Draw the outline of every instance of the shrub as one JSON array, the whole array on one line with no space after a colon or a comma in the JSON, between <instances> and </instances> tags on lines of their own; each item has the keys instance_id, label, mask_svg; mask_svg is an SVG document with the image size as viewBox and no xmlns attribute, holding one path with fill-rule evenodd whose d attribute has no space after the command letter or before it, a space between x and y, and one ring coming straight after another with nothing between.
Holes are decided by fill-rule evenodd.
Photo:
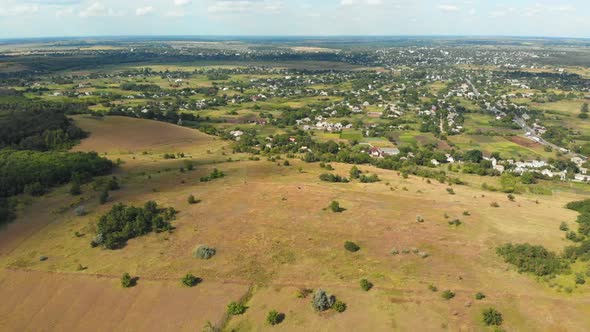
<instances>
[{"instance_id":1,"label":"shrub","mask_svg":"<svg viewBox=\"0 0 590 332\"><path fill-rule=\"evenodd\" d=\"M424 222L424 218L422 216L418 215L417 217L416 215L416 221L421 223Z\"/></svg>"},{"instance_id":2,"label":"shrub","mask_svg":"<svg viewBox=\"0 0 590 332\"><path fill-rule=\"evenodd\" d=\"M333 309L337 312L341 313L345 311L347 307L347 305L343 302L339 300L336 300L332 306Z\"/></svg>"},{"instance_id":3,"label":"shrub","mask_svg":"<svg viewBox=\"0 0 590 332\"><path fill-rule=\"evenodd\" d=\"M353 179L358 179L360 177L361 171L355 166L353 166L350 171L350 178Z\"/></svg>"},{"instance_id":4,"label":"shrub","mask_svg":"<svg viewBox=\"0 0 590 332\"><path fill-rule=\"evenodd\" d=\"M189 287L193 287L197 285L200 281L200 278L197 277L189 273L190 274L186 274L181 280L182 284L185 286Z\"/></svg>"},{"instance_id":5,"label":"shrub","mask_svg":"<svg viewBox=\"0 0 590 332\"><path fill-rule=\"evenodd\" d=\"M42 196L46 192L44 187L43 186L40 182L33 182L35 183L31 183L24 186L24 192L29 195L34 196Z\"/></svg>"},{"instance_id":6,"label":"shrub","mask_svg":"<svg viewBox=\"0 0 590 332\"><path fill-rule=\"evenodd\" d=\"M329 182L342 183L346 183L350 181L347 178L337 175L329 173L324 173L319 176L319 177L321 181Z\"/></svg>"},{"instance_id":7,"label":"shrub","mask_svg":"<svg viewBox=\"0 0 590 332\"><path fill-rule=\"evenodd\" d=\"M73 181L75 182L72 182L69 192L72 196L76 196L81 194L81 187L79 182L77 181Z\"/></svg>"},{"instance_id":8,"label":"shrub","mask_svg":"<svg viewBox=\"0 0 590 332\"><path fill-rule=\"evenodd\" d=\"M242 303L232 302L228 305L227 309L227 313L231 315L239 315L243 314L246 310L246 308Z\"/></svg>"},{"instance_id":9,"label":"shrub","mask_svg":"<svg viewBox=\"0 0 590 332\"><path fill-rule=\"evenodd\" d=\"M207 322L204 327L203 326L202 332L220 332L220 329L215 326L209 321L207 321Z\"/></svg>"},{"instance_id":10,"label":"shrub","mask_svg":"<svg viewBox=\"0 0 590 332\"><path fill-rule=\"evenodd\" d=\"M290 164L288 160L286 160L283 162L283 166L290 166Z\"/></svg>"},{"instance_id":11,"label":"shrub","mask_svg":"<svg viewBox=\"0 0 590 332\"><path fill-rule=\"evenodd\" d=\"M209 247L205 245L201 245L197 247L197 248L194 252L194 256L197 258L204 259L206 260L211 258L212 257L216 254L216 249L214 248Z\"/></svg>"},{"instance_id":12,"label":"shrub","mask_svg":"<svg viewBox=\"0 0 590 332\"><path fill-rule=\"evenodd\" d=\"M511 201L515 201L515 197L514 195L510 193L510 194L507 195L507 198Z\"/></svg>"},{"instance_id":13,"label":"shrub","mask_svg":"<svg viewBox=\"0 0 590 332\"><path fill-rule=\"evenodd\" d=\"M373 284L369 281L366 279L361 279L360 281L360 285L361 289L365 291L369 291L373 286Z\"/></svg>"},{"instance_id":14,"label":"shrub","mask_svg":"<svg viewBox=\"0 0 590 332\"><path fill-rule=\"evenodd\" d=\"M450 290L445 290L441 295L442 298L446 300L449 300L455 297L455 293Z\"/></svg>"},{"instance_id":15,"label":"shrub","mask_svg":"<svg viewBox=\"0 0 590 332\"><path fill-rule=\"evenodd\" d=\"M569 229L568 225L566 224L568 223L562 222L559 227L560 230L563 231L568 231Z\"/></svg>"},{"instance_id":16,"label":"shrub","mask_svg":"<svg viewBox=\"0 0 590 332\"><path fill-rule=\"evenodd\" d=\"M344 211L345 209L340 206L339 202L335 201L332 201L329 207L332 212L339 213Z\"/></svg>"},{"instance_id":17,"label":"shrub","mask_svg":"<svg viewBox=\"0 0 590 332\"><path fill-rule=\"evenodd\" d=\"M583 274L581 273L577 273L575 279L575 283L578 284L585 284L585 282L586 282Z\"/></svg>"},{"instance_id":18,"label":"shrub","mask_svg":"<svg viewBox=\"0 0 590 332\"><path fill-rule=\"evenodd\" d=\"M284 315L275 310L271 310L267 315L266 322L271 325L276 325L280 323L283 319L283 317Z\"/></svg>"},{"instance_id":19,"label":"shrub","mask_svg":"<svg viewBox=\"0 0 590 332\"><path fill-rule=\"evenodd\" d=\"M313 290L311 289L305 288L301 288L297 290L296 295L299 298L308 298L306 297L313 293Z\"/></svg>"},{"instance_id":20,"label":"shrub","mask_svg":"<svg viewBox=\"0 0 590 332\"><path fill-rule=\"evenodd\" d=\"M454 195L455 193L453 189L454 188L447 188L446 190L450 195Z\"/></svg>"},{"instance_id":21,"label":"shrub","mask_svg":"<svg viewBox=\"0 0 590 332\"><path fill-rule=\"evenodd\" d=\"M207 182L216 179L224 177L226 175L221 171L220 171L216 168L214 168L214 169L210 174L209 176L205 176L200 178L201 183L202 182Z\"/></svg>"},{"instance_id":22,"label":"shrub","mask_svg":"<svg viewBox=\"0 0 590 332\"><path fill-rule=\"evenodd\" d=\"M107 190L103 190L105 191L102 191L99 197L99 202L101 205L106 203L109 199L109 194Z\"/></svg>"},{"instance_id":23,"label":"shrub","mask_svg":"<svg viewBox=\"0 0 590 332\"><path fill-rule=\"evenodd\" d=\"M322 289L318 289L314 294L312 301L312 306L314 310L319 312L324 311L329 309L334 305L335 301L335 297L327 293Z\"/></svg>"},{"instance_id":24,"label":"shrub","mask_svg":"<svg viewBox=\"0 0 590 332\"><path fill-rule=\"evenodd\" d=\"M560 271L565 267L556 254L547 250L541 246L535 246L528 244L505 244L505 245L497 248L497 254L504 258L505 262L515 265L518 269L519 272L530 272L536 275L541 276L554 274Z\"/></svg>"},{"instance_id":25,"label":"shrub","mask_svg":"<svg viewBox=\"0 0 590 332\"><path fill-rule=\"evenodd\" d=\"M498 326L502 324L503 320L502 315L500 312L493 308L487 308L489 309L485 309L482 313L483 317L483 322L488 326Z\"/></svg>"},{"instance_id":26,"label":"shrub","mask_svg":"<svg viewBox=\"0 0 590 332\"><path fill-rule=\"evenodd\" d=\"M197 200L194 196L194 195L190 194L192 195L189 195L187 200L189 204L196 204L200 202L200 200Z\"/></svg>"},{"instance_id":27,"label":"shrub","mask_svg":"<svg viewBox=\"0 0 590 332\"><path fill-rule=\"evenodd\" d=\"M493 207L498 208L499 206L500 205L496 202L494 202L490 203L490 206Z\"/></svg>"},{"instance_id":28,"label":"shrub","mask_svg":"<svg viewBox=\"0 0 590 332\"><path fill-rule=\"evenodd\" d=\"M134 286L135 284L135 279L131 277L129 273L124 273L122 277L121 278L121 284L123 288L129 288Z\"/></svg>"},{"instance_id":29,"label":"shrub","mask_svg":"<svg viewBox=\"0 0 590 332\"><path fill-rule=\"evenodd\" d=\"M361 175L360 178L360 182L365 183L372 183L380 181L379 177L375 174L373 174L368 176L366 175Z\"/></svg>"},{"instance_id":30,"label":"shrub","mask_svg":"<svg viewBox=\"0 0 590 332\"><path fill-rule=\"evenodd\" d=\"M468 211L463 211L463 215L466 216L470 216L470 212Z\"/></svg>"},{"instance_id":31,"label":"shrub","mask_svg":"<svg viewBox=\"0 0 590 332\"><path fill-rule=\"evenodd\" d=\"M352 252L356 252L361 249L360 248L356 243L350 241L346 241L344 244L344 248L348 251Z\"/></svg>"},{"instance_id":32,"label":"shrub","mask_svg":"<svg viewBox=\"0 0 590 332\"><path fill-rule=\"evenodd\" d=\"M429 290L433 292L437 292L438 290L438 289L435 285L431 284L428 287Z\"/></svg>"},{"instance_id":33,"label":"shrub","mask_svg":"<svg viewBox=\"0 0 590 332\"><path fill-rule=\"evenodd\" d=\"M83 216L87 214L85 207L82 205L80 205L74 210L76 215L79 216Z\"/></svg>"},{"instance_id":34,"label":"shrub","mask_svg":"<svg viewBox=\"0 0 590 332\"><path fill-rule=\"evenodd\" d=\"M106 191L107 190L111 191L120 189L120 186L116 177L113 176L108 182L106 187Z\"/></svg>"},{"instance_id":35,"label":"shrub","mask_svg":"<svg viewBox=\"0 0 590 332\"><path fill-rule=\"evenodd\" d=\"M475 294L475 299L477 300L481 300L485 298L486 297L483 293L479 292Z\"/></svg>"},{"instance_id":36,"label":"shrub","mask_svg":"<svg viewBox=\"0 0 590 332\"><path fill-rule=\"evenodd\" d=\"M462 223L459 219L455 219L447 222L449 223L447 224L451 225L458 226L462 224Z\"/></svg>"}]
</instances>

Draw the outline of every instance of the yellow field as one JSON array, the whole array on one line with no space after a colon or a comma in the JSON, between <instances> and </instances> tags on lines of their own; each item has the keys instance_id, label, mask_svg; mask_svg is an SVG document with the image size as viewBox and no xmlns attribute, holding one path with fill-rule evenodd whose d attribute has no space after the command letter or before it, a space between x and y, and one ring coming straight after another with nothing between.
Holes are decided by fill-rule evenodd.
<instances>
[{"instance_id":1,"label":"yellow field","mask_svg":"<svg viewBox=\"0 0 590 332\"><path fill-rule=\"evenodd\" d=\"M229 320L226 330L251 331L278 329L289 331L371 330L472 331L486 330L481 322L481 309L492 306L504 313L504 328L509 331L584 331L590 324L590 306L588 286L577 287L572 294L559 293L530 276L517 273L495 254L495 246L509 242L531 242L558 251L567 244L558 228L562 221L572 222L578 214L562 207L568 202L585 196L567 191L553 196L519 196L511 203L504 194L484 192L467 186L454 186L456 195L446 194L447 185L414 177L404 179L395 172L360 165L361 170L378 174L382 181L373 184L320 182L318 175L325 171L318 166L292 159L289 168L270 161L246 161L244 156L230 154L227 143L189 129L138 119L108 117L103 121L77 117L78 124L92 135L75 149L108 151L107 158L126 158L117 175L122 179L122 190L112 192L114 201L104 206L98 205L98 193L84 185L82 198L69 196L63 187L23 208L15 225L35 220L35 231L15 234L21 239L3 247L0 265L11 270L0 273L0 293L21 296L9 289L31 287L39 292L30 292L17 317L0 320L0 329L36 329L40 320L25 326L26 308L50 308L53 303L80 301L92 307L91 297L101 290L107 292L111 307L99 304L96 308L107 316L119 308L134 304L125 317L105 323L104 329L127 329L141 325L149 330L169 326L179 330L200 330L206 320L217 322L223 314L225 304L242 296L249 284L255 288L246 313ZM115 203L142 204L149 199L179 210L173 233L153 234L130 240L124 249L112 251L89 247L93 223ZM318 314L312 310L309 299L296 298L295 291L300 287L323 288L348 304L346 312ZM140 155L138 151L166 151L190 153L197 167L193 172L179 172L184 160L163 160L155 155ZM179 310L174 316L163 315L156 326L143 319L156 313L148 304L162 297L168 312ZM217 255L206 261L194 259L190 251L200 243L217 248ZM191 290L177 287L177 280L189 271L205 281ZM136 288L121 290L117 279L124 271L141 277ZM50 326L83 329L77 311ZM273 309L285 314L285 321L273 329L265 324L266 313ZM216 167L227 176L204 184L198 180ZM391 255L390 250L416 249L430 255L424 259L413 253ZM345 240L357 242L362 250L352 254L342 248ZM369 293L360 290L359 280L365 277L376 285ZM342 214L324 210L335 199L346 209ZM82 201L90 214L77 218L72 211ZM441 299L441 291L451 288L458 296L448 301ZM347 175L351 165L332 164L337 174ZM444 215L462 220L460 227L449 226ZM192 194L203 202L189 206L186 198ZM488 297L480 302L473 299L474 294L481 291ZM70 294L69 284L79 285L76 297ZM562 282L573 286L573 276L566 276ZM438 286L439 292L428 291L429 283ZM39 317L50 317L52 311L45 309ZM85 314L96 320L96 310ZM88 269L76 272L79 263ZM494 201L500 204L499 209L489 206ZM33 288L35 282L49 286ZM7 306L0 307L0 313L9 311ZM426 222L415 222L420 214ZM205 308L208 301L215 301L213 306ZM50 258L39 262L41 254ZM76 238L75 231L86 235ZM222 162L231 156L234 162Z\"/></svg>"}]
</instances>

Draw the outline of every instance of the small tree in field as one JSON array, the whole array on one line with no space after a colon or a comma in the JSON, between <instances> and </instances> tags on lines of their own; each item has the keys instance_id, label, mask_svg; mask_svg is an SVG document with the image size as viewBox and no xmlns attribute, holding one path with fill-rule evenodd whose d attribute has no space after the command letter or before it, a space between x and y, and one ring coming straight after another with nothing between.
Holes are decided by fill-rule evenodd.
<instances>
[{"instance_id":1,"label":"small tree in field","mask_svg":"<svg viewBox=\"0 0 590 332\"><path fill-rule=\"evenodd\" d=\"M276 325L280 323L283 319L283 315L277 311L275 310L271 310L267 315L266 322L271 325Z\"/></svg>"},{"instance_id":2,"label":"small tree in field","mask_svg":"<svg viewBox=\"0 0 590 332\"><path fill-rule=\"evenodd\" d=\"M356 243L350 241L346 241L344 245L344 248L348 251L353 252L355 252L361 249L360 248Z\"/></svg>"},{"instance_id":3,"label":"small tree in field","mask_svg":"<svg viewBox=\"0 0 590 332\"><path fill-rule=\"evenodd\" d=\"M189 204L196 204L200 202L200 200L198 200L194 197L195 196L191 194L191 196L190 194L187 200Z\"/></svg>"},{"instance_id":4,"label":"small tree in field","mask_svg":"<svg viewBox=\"0 0 590 332\"><path fill-rule=\"evenodd\" d=\"M189 287L193 287L197 285L200 281L200 279L189 273L182 278L181 281L183 285Z\"/></svg>"},{"instance_id":5,"label":"small tree in field","mask_svg":"<svg viewBox=\"0 0 590 332\"><path fill-rule=\"evenodd\" d=\"M344 211L344 208L341 207L338 201L332 201L329 207L331 211L336 212L334 213L339 213Z\"/></svg>"},{"instance_id":6,"label":"small tree in field","mask_svg":"<svg viewBox=\"0 0 590 332\"><path fill-rule=\"evenodd\" d=\"M445 290L441 295L442 298L446 300L449 300L455 297L455 293L450 290Z\"/></svg>"},{"instance_id":7,"label":"small tree in field","mask_svg":"<svg viewBox=\"0 0 590 332\"><path fill-rule=\"evenodd\" d=\"M488 326L498 326L502 324L503 320L502 314L500 312L493 308L487 308L489 309L485 309L482 313L483 317L483 322Z\"/></svg>"},{"instance_id":8,"label":"small tree in field","mask_svg":"<svg viewBox=\"0 0 590 332\"><path fill-rule=\"evenodd\" d=\"M227 310L228 314L233 315L239 315L243 314L246 310L246 308L242 303L232 302L228 305Z\"/></svg>"},{"instance_id":9,"label":"small tree in field","mask_svg":"<svg viewBox=\"0 0 590 332\"><path fill-rule=\"evenodd\" d=\"M339 300L336 300L332 306L333 309L337 312L341 313L345 311L347 307L346 303L343 302Z\"/></svg>"},{"instance_id":10,"label":"small tree in field","mask_svg":"<svg viewBox=\"0 0 590 332\"><path fill-rule=\"evenodd\" d=\"M318 289L314 294L312 301L312 306L314 310L320 312L320 311L324 311L330 309L335 302L335 297L329 294L323 290L322 289Z\"/></svg>"},{"instance_id":11,"label":"small tree in field","mask_svg":"<svg viewBox=\"0 0 590 332\"><path fill-rule=\"evenodd\" d=\"M135 280L131 277L129 273L124 273L121 279L121 284L123 288L129 288L134 286L135 284Z\"/></svg>"},{"instance_id":12,"label":"small tree in field","mask_svg":"<svg viewBox=\"0 0 590 332\"><path fill-rule=\"evenodd\" d=\"M361 279L360 284L361 289L365 291L369 291L373 286L373 284L369 281L366 279Z\"/></svg>"}]
</instances>

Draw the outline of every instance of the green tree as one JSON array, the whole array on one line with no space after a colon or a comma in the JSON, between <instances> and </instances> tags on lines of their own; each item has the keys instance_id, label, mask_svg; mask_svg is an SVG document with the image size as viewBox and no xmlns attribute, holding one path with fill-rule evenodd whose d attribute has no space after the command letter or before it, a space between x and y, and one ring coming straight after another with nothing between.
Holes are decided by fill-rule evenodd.
<instances>
[{"instance_id":1,"label":"green tree","mask_svg":"<svg viewBox=\"0 0 590 332\"><path fill-rule=\"evenodd\" d=\"M488 326L499 326L502 324L503 320L502 314L500 312L493 308L487 308L489 309L485 309L482 313L484 325L485 324Z\"/></svg>"},{"instance_id":2,"label":"green tree","mask_svg":"<svg viewBox=\"0 0 590 332\"><path fill-rule=\"evenodd\" d=\"M353 166L350 170L350 178L353 179L358 179L360 176L361 172L358 168L357 166Z\"/></svg>"},{"instance_id":3,"label":"green tree","mask_svg":"<svg viewBox=\"0 0 590 332\"><path fill-rule=\"evenodd\" d=\"M232 302L228 305L227 310L228 314L233 315L239 315L243 314L246 310L246 307L241 303L236 302Z\"/></svg>"}]
</instances>

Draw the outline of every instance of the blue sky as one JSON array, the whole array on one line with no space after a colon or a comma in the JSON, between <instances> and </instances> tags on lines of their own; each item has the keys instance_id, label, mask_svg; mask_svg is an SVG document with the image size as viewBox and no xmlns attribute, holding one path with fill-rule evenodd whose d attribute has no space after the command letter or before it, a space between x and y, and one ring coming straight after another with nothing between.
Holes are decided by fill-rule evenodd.
<instances>
[{"instance_id":1,"label":"blue sky","mask_svg":"<svg viewBox=\"0 0 590 332\"><path fill-rule=\"evenodd\" d=\"M128 35L496 35L590 37L590 0L557 1L553 0L518 0L504 1L480 0L232 0L0 0L0 38L37 37Z\"/></svg>"}]
</instances>

